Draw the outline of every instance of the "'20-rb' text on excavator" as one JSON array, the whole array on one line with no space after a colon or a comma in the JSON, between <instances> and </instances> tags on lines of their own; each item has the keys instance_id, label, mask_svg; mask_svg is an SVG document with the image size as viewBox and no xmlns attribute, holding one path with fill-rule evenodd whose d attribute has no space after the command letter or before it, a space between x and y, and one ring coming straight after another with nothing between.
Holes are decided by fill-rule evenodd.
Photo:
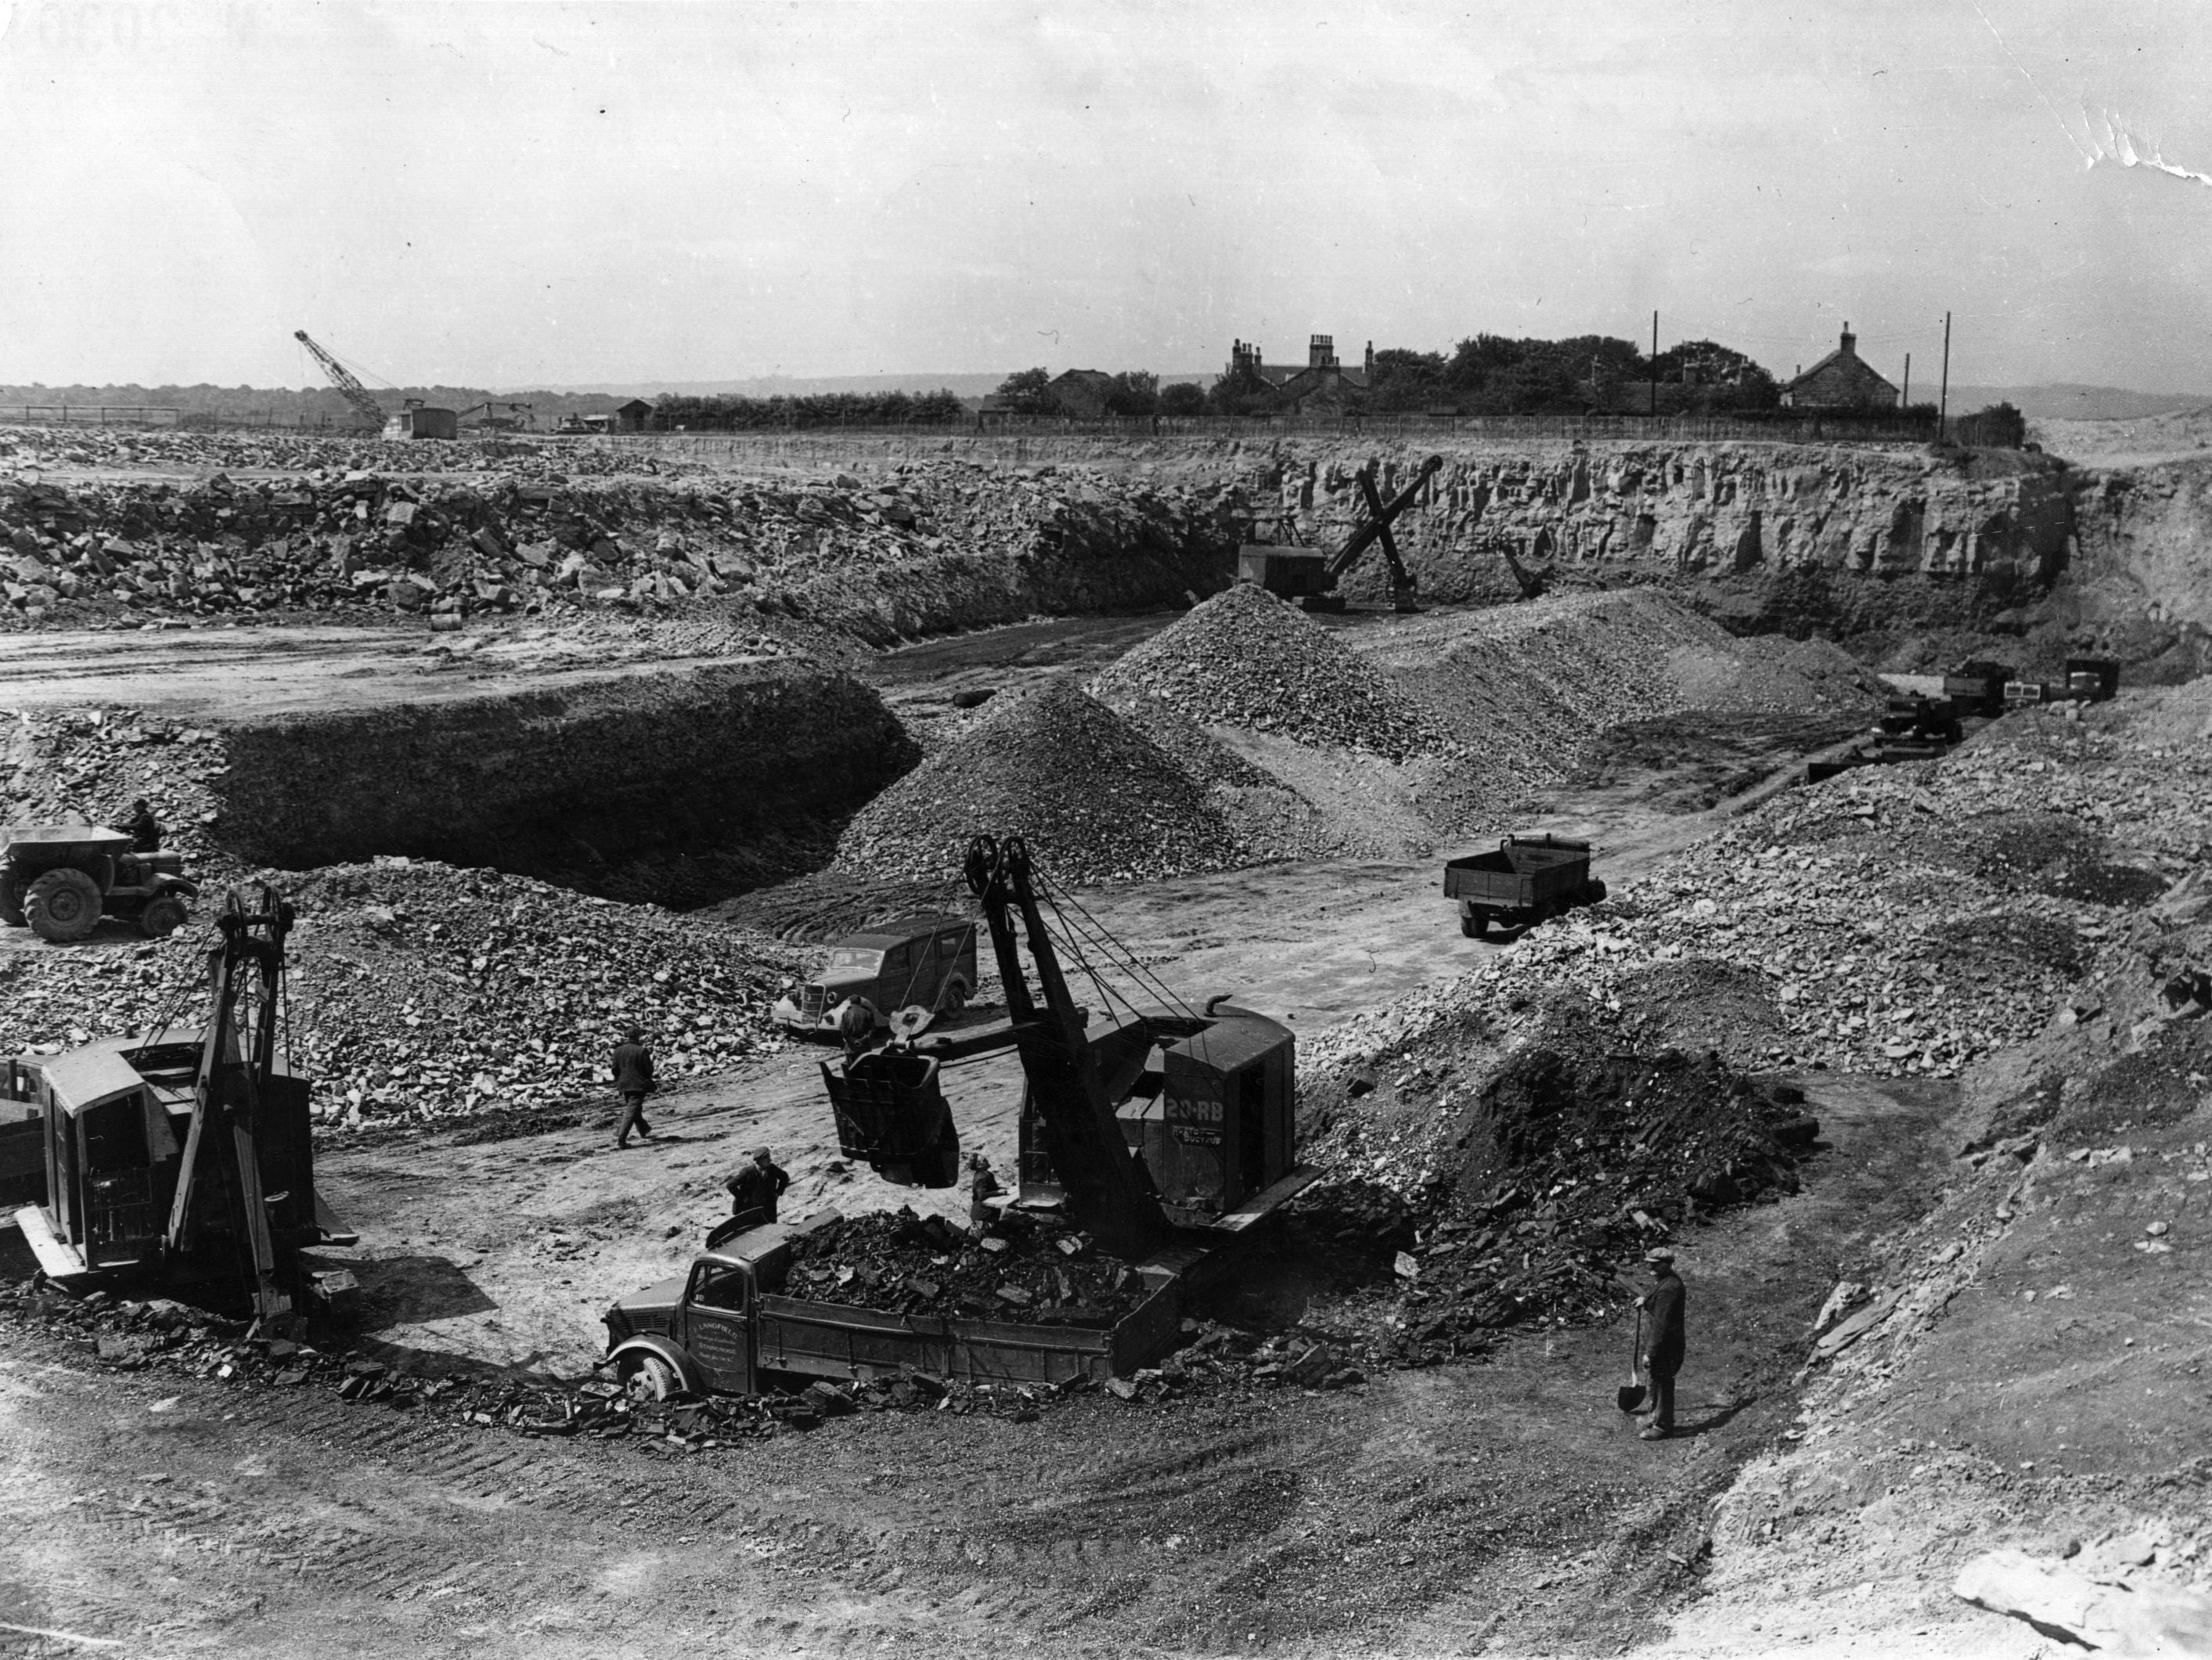
<instances>
[{"instance_id":1,"label":"'20-rb' text on excavator","mask_svg":"<svg viewBox=\"0 0 2212 1660\"><path fill-rule=\"evenodd\" d=\"M298 1255L305 1245L354 1243L314 1191L307 1084L280 1055L283 976L293 907L267 885L229 892L214 920L221 935L207 958L210 1011L198 1040L168 1041L167 1029L108 1039L52 1056L27 1055L0 1062L0 1176L12 1175L17 1198L33 1185L41 1194L14 1217L46 1276L63 1284L120 1283L176 1291L216 1304L245 1307L266 1327L283 1321L315 1286Z\"/></svg>"}]
</instances>

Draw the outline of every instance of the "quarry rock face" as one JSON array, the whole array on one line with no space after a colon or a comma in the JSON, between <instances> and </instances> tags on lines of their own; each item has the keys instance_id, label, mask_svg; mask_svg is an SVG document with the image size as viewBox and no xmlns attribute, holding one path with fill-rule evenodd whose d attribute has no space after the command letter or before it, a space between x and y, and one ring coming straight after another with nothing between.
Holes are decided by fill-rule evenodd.
<instances>
[{"instance_id":1,"label":"quarry rock face","mask_svg":"<svg viewBox=\"0 0 2212 1660\"><path fill-rule=\"evenodd\" d=\"M1955 463L1919 453L1782 444L1520 445L1442 449L1445 462L1395 530L1425 598L1441 602L1508 597L1518 591L1499 549L1534 567L1633 566L1659 578L1754 577L1811 570L1838 576L1980 578L2008 584L2050 581L2066 564L2074 502L2063 474L2025 465L1998 477L1969 477ZM1279 492L1304 541L1324 547L1340 544L1363 517L1355 475L1369 455L1285 444L1260 480ZM1378 486L1386 496L1412 479L1424 446L1399 445L1381 453ZM1382 562L1370 556L1346 581L1347 592L1381 594Z\"/></svg>"},{"instance_id":2,"label":"quarry rock face","mask_svg":"<svg viewBox=\"0 0 2212 1660\"><path fill-rule=\"evenodd\" d=\"M228 766L212 781L211 841L247 861L301 869L393 853L526 873L626 900L696 904L789 873L826 850L828 825L873 796L920 758L911 739L873 691L848 676L794 660L672 666L647 674L548 676L529 686L437 702L354 708L221 721Z\"/></svg>"}]
</instances>

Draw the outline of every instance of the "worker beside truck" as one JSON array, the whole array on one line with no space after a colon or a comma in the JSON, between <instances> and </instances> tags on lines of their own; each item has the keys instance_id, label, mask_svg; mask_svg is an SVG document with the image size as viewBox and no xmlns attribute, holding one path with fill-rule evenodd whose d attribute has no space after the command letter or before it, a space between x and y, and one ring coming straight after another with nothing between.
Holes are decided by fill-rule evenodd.
<instances>
[{"instance_id":1,"label":"worker beside truck","mask_svg":"<svg viewBox=\"0 0 2212 1660\"><path fill-rule=\"evenodd\" d=\"M727 1178L724 1185L732 1198L732 1218L755 1216L761 1224L775 1223L781 1198L790 1184L789 1175L774 1162L771 1149L765 1147L755 1148L749 1159Z\"/></svg>"}]
</instances>

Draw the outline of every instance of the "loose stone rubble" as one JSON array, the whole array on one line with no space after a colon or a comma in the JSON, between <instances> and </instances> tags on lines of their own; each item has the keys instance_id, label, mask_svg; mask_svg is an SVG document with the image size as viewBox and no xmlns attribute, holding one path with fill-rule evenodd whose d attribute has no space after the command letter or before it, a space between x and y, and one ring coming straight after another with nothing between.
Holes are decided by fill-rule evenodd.
<instances>
[{"instance_id":1,"label":"loose stone rubble","mask_svg":"<svg viewBox=\"0 0 2212 1660\"><path fill-rule=\"evenodd\" d=\"M1246 861L1241 842L1199 778L1107 707L1071 684L1057 683L1031 692L995 698L968 729L871 802L855 817L840 841L836 866L849 873L895 880L939 878L958 869L977 831L1028 837L1042 871L1063 884L1085 885L1230 867Z\"/></svg>"},{"instance_id":2,"label":"loose stone rubble","mask_svg":"<svg viewBox=\"0 0 2212 1660\"><path fill-rule=\"evenodd\" d=\"M1200 605L1172 627L1124 655L1093 683L1102 699L1147 696L1164 702L1195 721L1240 727L1310 745L1355 749L1400 761L1418 751L1452 751L1453 736L1426 719L1390 678L1289 604L1250 584L1238 584Z\"/></svg>"},{"instance_id":3,"label":"loose stone rubble","mask_svg":"<svg viewBox=\"0 0 2212 1660\"><path fill-rule=\"evenodd\" d=\"M643 1028L664 1082L717 1071L785 1047L768 1012L801 961L786 948L654 908L618 905L523 878L399 858L306 873L266 873L301 914L289 945L289 1007L292 1054L317 1084L314 1110L331 1127L349 1130L374 1122L516 1114L606 1096L608 1051L630 1021ZM213 927L203 921L161 941L104 948L49 948L0 958L0 1053L47 1054L106 1035L143 1031L165 1017L179 1030L196 1030L208 1001L203 963Z\"/></svg>"},{"instance_id":4,"label":"loose stone rubble","mask_svg":"<svg viewBox=\"0 0 2212 1660\"><path fill-rule=\"evenodd\" d=\"M732 486L725 477L662 480L662 468L644 455L501 443L441 447L440 463L477 463L482 471L422 473L421 449L320 440L273 440L256 447L187 435L149 435L129 444L135 465L169 459L169 450L287 470L279 477L49 478L0 448L0 628L104 622L142 628L226 616L428 615L436 627L459 628L469 614L617 608L630 614L719 595L776 618L828 610L857 627L871 607L890 606L875 626L896 637L897 600L845 591L942 555L1128 562L1216 543L1223 534L1215 495L1085 470L997 468L958 462L900 463L872 484L844 474L799 484ZM60 452L94 467L103 456L82 443Z\"/></svg>"}]
</instances>

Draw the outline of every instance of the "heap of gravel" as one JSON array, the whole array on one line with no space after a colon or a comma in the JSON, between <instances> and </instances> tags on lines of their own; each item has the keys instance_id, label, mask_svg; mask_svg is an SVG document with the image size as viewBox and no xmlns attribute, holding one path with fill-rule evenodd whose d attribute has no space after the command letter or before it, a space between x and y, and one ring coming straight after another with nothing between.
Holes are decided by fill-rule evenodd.
<instances>
[{"instance_id":1,"label":"heap of gravel","mask_svg":"<svg viewBox=\"0 0 2212 1660\"><path fill-rule=\"evenodd\" d=\"M307 873L259 872L296 904L298 921L288 943L287 1047L293 1066L312 1080L316 1122L344 1129L401 1118L416 1122L474 1116L508 1117L578 1103L609 1102L609 1055L624 1025L641 1026L663 1083L720 1071L785 1047L770 1020L771 1005L803 958L772 943L654 907L622 905L489 869L464 870L433 861L389 857ZM164 1019L195 1033L209 1012L205 955L216 933L207 902L178 933L122 952L82 946L14 952L0 966L0 1054L51 1054L100 1036L146 1031Z\"/></svg>"},{"instance_id":2,"label":"heap of gravel","mask_svg":"<svg viewBox=\"0 0 2212 1660\"><path fill-rule=\"evenodd\" d=\"M1286 738L1304 745L1364 751L1395 761L1452 748L1450 735L1425 715L1393 680L1302 612L1254 585L1240 583L1195 608L1178 623L1125 655L1092 683L1094 692L1109 702L1142 696L1160 700L1200 724L1223 724Z\"/></svg>"},{"instance_id":3,"label":"heap of gravel","mask_svg":"<svg viewBox=\"0 0 2212 1660\"><path fill-rule=\"evenodd\" d=\"M1097 884L1230 868L1247 862L1242 842L1210 796L1206 784L1106 706L1072 684L1060 681L1018 696L1000 696L968 730L870 803L848 825L838 845L836 867L851 874L891 879L928 879L958 872L972 837L979 833L1026 837L1040 868L1062 883Z\"/></svg>"},{"instance_id":4,"label":"heap of gravel","mask_svg":"<svg viewBox=\"0 0 2212 1660\"><path fill-rule=\"evenodd\" d=\"M1458 735L1468 745L1469 773L1493 791L1510 794L1542 787L1565 776L1600 735L1613 727L1692 709L1878 715L1882 687L1832 645L1738 640L1671 595L1652 589L1566 593L1532 602L1462 612L1441 612L1351 635L1366 660L1388 676L1433 725Z\"/></svg>"}]
</instances>

